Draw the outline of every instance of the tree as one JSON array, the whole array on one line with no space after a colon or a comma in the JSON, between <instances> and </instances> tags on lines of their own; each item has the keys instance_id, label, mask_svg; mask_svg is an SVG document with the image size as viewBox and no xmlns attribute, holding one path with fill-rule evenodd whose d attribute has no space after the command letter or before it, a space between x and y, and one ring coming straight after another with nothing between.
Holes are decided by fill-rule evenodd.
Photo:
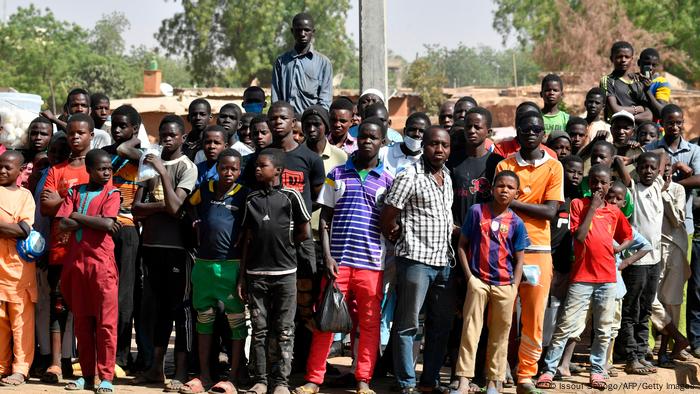
<instances>
[{"instance_id":1,"label":"tree","mask_svg":"<svg viewBox=\"0 0 700 394\"><path fill-rule=\"evenodd\" d=\"M247 1L239 0L220 1L216 0L181 0L183 11L163 21L156 37L166 52L183 56L195 83L212 86L221 86L247 84L256 78L265 84L270 83L273 63L278 55L292 47L293 41L290 31L291 18L298 12L305 11L314 17L316 28L315 48L329 57L334 67L334 72L352 76L358 73L358 64L352 42L345 30L344 23L350 7L349 0L258 0L253 8Z\"/></svg>"},{"instance_id":2,"label":"tree","mask_svg":"<svg viewBox=\"0 0 700 394\"><path fill-rule=\"evenodd\" d=\"M60 109L68 91L79 83L78 68L91 51L87 44L88 33L76 25L56 20L52 12L47 9L43 12L32 5L26 8L18 8L17 12L11 15L6 23L0 24L0 51L4 64L2 68L8 72L0 73L0 85L15 87L21 91L32 92L40 95L47 100L52 110Z\"/></svg>"},{"instance_id":3,"label":"tree","mask_svg":"<svg viewBox=\"0 0 700 394\"><path fill-rule=\"evenodd\" d=\"M646 46L657 47L662 53L664 66L679 76L699 82L700 63L688 54L693 54L700 50L700 25L696 23L700 15L700 2L689 0L624 0L618 3L612 0L496 0L493 26L505 39L513 33L521 44L533 46L538 63L548 69L573 71L587 73L602 73L599 57L605 63L604 69L611 68L608 61L610 44L622 38L631 41L639 53Z\"/></svg>"},{"instance_id":4,"label":"tree","mask_svg":"<svg viewBox=\"0 0 700 394\"><path fill-rule=\"evenodd\" d=\"M123 33L130 28L130 23L125 14L121 12L115 12L102 16L90 33L90 37L89 42L91 47L95 53L106 56L121 55L126 51L125 42L122 36Z\"/></svg>"},{"instance_id":5,"label":"tree","mask_svg":"<svg viewBox=\"0 0 700 394\"><path fill-rule=\"evenodd\" d=\"M418 58L411 63L408 69L406 80L407 85L420 95L422 99L424 108L426 112L433 113L444 100L442 89L447 83L442 67L436 67L430 56L424 56Z\"/></svg>"}]
</instances>

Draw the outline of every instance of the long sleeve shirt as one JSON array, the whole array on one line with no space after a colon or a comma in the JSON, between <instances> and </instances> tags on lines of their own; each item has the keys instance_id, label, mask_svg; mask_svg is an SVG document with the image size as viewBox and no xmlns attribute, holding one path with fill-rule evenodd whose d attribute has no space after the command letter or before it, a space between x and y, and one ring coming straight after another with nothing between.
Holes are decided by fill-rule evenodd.
<instances>
[{"instance_id":1,"label":"long sleeve shirt","mask_svg":"<svg viewBox=\"0 0 700 394\"><path fill-rule=\"evenodd\" d=\"M272 79L272 102L283 100L289 102L299 114L303 113L309 106L317 104L328 110L332 101L332 86L333 72L330 60L322 54L312 49L303 54L298 54L294 48L278 57L274 64Z\"/></svg>"}]
</instances>

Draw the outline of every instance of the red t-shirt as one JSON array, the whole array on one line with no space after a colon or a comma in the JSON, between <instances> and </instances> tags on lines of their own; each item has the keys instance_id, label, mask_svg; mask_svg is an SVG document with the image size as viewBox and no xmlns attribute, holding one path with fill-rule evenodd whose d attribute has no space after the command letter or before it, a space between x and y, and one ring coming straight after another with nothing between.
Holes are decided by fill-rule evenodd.
<instances>
[{"instance_id":1,"label":"red t-shirt","mask_svg":"<svg viewBox=\"0 0 700 394\"><path fill-rule=\"evenodd\" d=\"M496 144L495 145L493 152L505 158L506 158L520 150L520 145L516 138L512 138L508 139L505 139ZM541 144L540 149L544 150L554 158L558 157L555 152L543 144Z\"/></svg>"},{"instance_id":2,"label":"red t-shirt","mask_svg":"<svg viewBox=\"0 0 700 394\"><path fill-rule=\"evenodd\" d=\"M61 198L65 199L70 188L76 185L89 183L89 176L84 165L77 167L72 166L66 161L50 168L45 183L44 190L56 191ZM70 233L61 232L58 226L59 220L53 220L52 223L50 237L49 264L63 264L66 255L70 237Z\"/></svg>"},{"instance_id":3,"label":"red t-shirt","mask_svg":"<svg viewBox=\"0 0 700 394\"><path fill-rule=\"evenodd\" d=\"M574 239L574 251L575 259L571 275L571 282L600 283L616 283L616 267L613 246L613 239L620 244L633 237L631 226L619 208L615 205L605 203L603 207L598 208L594 215L588 232L585 241L582 243ZM590 198L575 199L571 202L570 217L570 231L574 234L585 217L590 207Z\"/></svg>"}]
</instances>

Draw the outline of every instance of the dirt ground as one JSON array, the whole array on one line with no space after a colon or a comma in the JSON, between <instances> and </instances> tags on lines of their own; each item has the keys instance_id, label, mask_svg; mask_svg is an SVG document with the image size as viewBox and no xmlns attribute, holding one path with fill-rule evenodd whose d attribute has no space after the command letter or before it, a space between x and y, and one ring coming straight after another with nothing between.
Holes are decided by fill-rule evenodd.
<instances>
[{"instance_id":1,"label":"dirt ground","mask_svg":"<svg viewBox=\"0 0 700 394\"><path fill-rule=\"evenodd\" d=\"M609 385L606 391L616 393L700 393L700 382L698 382L698 375L700 368L700 360L693 359L687 362L679 362L676 369L660 369L657 374L645 376L630 376L620 372L619 376L610 380ZM598 391L588 388L588 374L586 373L557 383L557 389L546 392L571 394L578 393L593 393ZM25 385L14 388L1 388L0 392L43 393L66 393L62 385L46 385L33 378ZM162 393L162 387L148 387L134 386L130 384L133 378L129 377L122 379L117 379L115 387L117 393ZM379 394L388 394L396 392L393 387L395 383L394 379L390 377L373 381L372 387ZM344 357L330 359L331 364L336 365L342 372L349 371L350 358ZM329 389L323 388L321 393L330 394L353 393L352 388L344 389ZM295 374L290 381L293 386L301 384L303 379L302 374ZM447 382L449 378L449 370L443 368L443 381ZM515 393L515 388L510 388L503 391L507 393ZM244 392L241 387L240 394Z\"/></svg>"}]
</instances>

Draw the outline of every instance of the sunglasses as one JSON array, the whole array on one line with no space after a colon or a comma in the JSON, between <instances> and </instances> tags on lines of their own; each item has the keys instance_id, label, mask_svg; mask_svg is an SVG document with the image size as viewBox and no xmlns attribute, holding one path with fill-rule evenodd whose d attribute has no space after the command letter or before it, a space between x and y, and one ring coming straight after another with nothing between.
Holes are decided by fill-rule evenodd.
<instances>
[{"instance_id":1,"label":"sunglasses","mask_svg":"<svg viewBox=\"0 0 700 394\"><path fill-rule=\"evenodd\" d=\"M536 126L535 125L531 126L526 126L518 130L522 133L528 134L526 133L535 134L539 134L543 132L544 132L544 128L540 126Z\"/></svg>"}]
</instances>

